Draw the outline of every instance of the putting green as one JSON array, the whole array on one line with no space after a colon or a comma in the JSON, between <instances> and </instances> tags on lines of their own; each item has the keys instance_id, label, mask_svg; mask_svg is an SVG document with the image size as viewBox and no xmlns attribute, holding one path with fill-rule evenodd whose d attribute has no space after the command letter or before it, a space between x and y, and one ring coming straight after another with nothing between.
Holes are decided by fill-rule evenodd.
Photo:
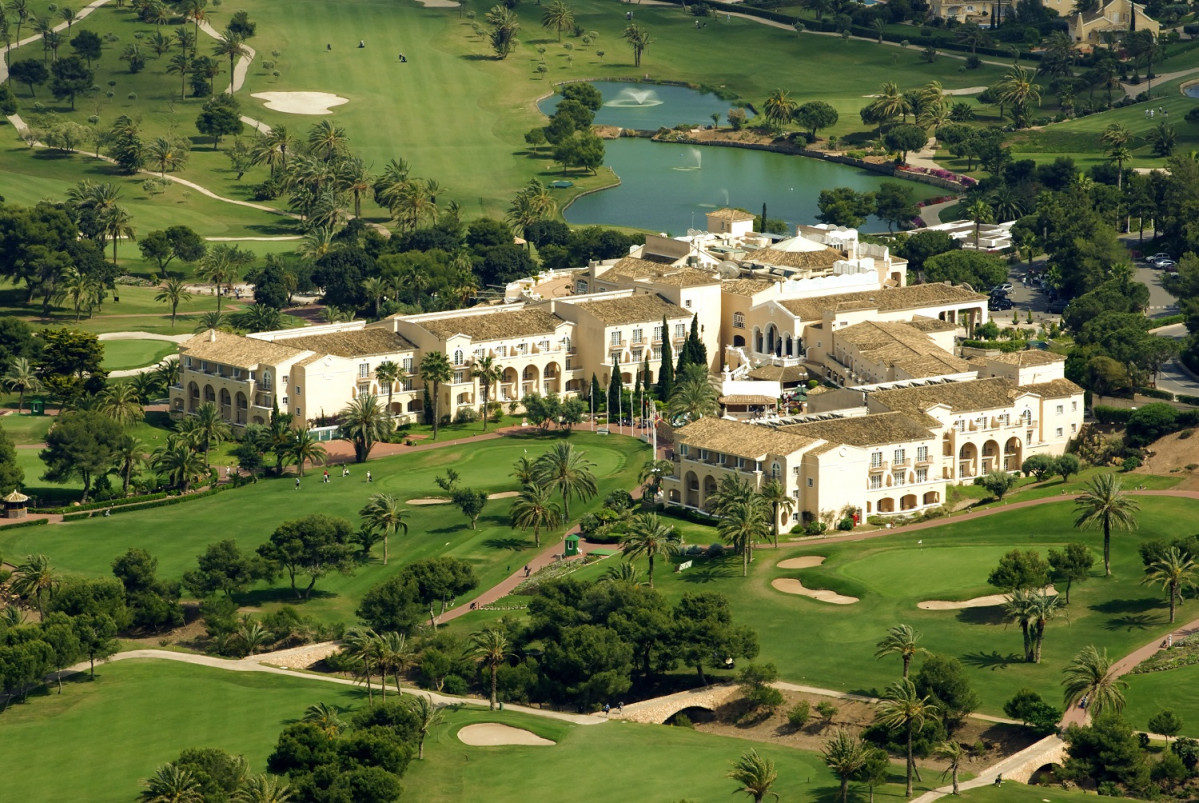
<instances>
[{"instance_id":1,"label":"putting green","mask_svg":"<svg viewBox=\"0 0 1199 803\"><path fill-rule=\"evenodd\" d=\"M177 353L177 345L170 341L156 340L107 340L102 343L104 349L103 368L108 371L132 369L158 364L166 355Z\"/></svg>"}]
</instances>

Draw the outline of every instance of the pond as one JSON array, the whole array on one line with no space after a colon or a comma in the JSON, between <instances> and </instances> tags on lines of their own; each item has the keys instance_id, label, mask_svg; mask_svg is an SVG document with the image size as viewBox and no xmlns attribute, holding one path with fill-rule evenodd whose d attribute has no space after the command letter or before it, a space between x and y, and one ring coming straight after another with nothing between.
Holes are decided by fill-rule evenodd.
<instances>
[{"instance_id":1,"label":"pond","mask_svg":"<svg viewBox=\"0 0 1199 803\"><path fill-rule=\"evenodd\" d=\"M885 181L897 181L912 189L917 200L945 193L938 188L888 177L833 162L741 148L664 144L637 137L606 141L606 162L623 181L618 187L580 197L563 212L570 224L595 224L625 226L681 234L688 228L705 228L705 212L724 206L740 207L757 213L766 202L770 219L782 219L790 226L815 223L820 190L844 186L860 191L874 191ZM594 82L606 101L596 115L595 123L649 131L681 124L710 125L712 113L726 115L731 103L684 87L618 82ZM543 113L551 115L562 97L554 95L538 104ZM873 218L865 227L870 230L885 229L885 223Z\"/></svg>"},{"instance_id":2,"label":"pond","mask_svg":"<svg viewBox=\"0 0 1199 803\"><path fill-rule=\"evenodd\" d=\"M684 124L711 124L711 114L721 114L722 124L727 125L726 116L733 103L711 94L707 94L683 87L622 82L592 82L604 97L604 105L596 112L595 124L647 130ZM538 108L548 116L552 116L562 98L556 94L541 100Z\"/></svg>"},{"instance_id":3,"label":"pond","mask_svg":"<svg viewBox=\"0 0 1199 803\"><path fill-rule=\"evenodd\" d=\"M563 212L568 223L626 226L680 235L688 228L706 228L705 213L729 205L758 213L765 202L770 219L783 219L791 229L798 223L817 223L819 191L842 186L861 191L875 191L886 180L911 188L917 200L944 194L944 190L818 159L730 147L702 147L656 143L647 139L624 138L606 142L606 161L623 181L620 186L580 197ZM873 217L864 228L875 231L887 228L883 222Z\"/></svg>"}]
</instances>

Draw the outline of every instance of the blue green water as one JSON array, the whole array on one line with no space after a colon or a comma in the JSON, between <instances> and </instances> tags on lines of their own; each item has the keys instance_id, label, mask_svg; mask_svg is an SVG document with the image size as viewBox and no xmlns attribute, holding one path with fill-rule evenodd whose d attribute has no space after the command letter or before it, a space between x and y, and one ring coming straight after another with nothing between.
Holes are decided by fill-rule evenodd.
<instances>
[{"instance_id":1,"label":"blue green water","mask_svg":"<svg viewBox=\"0 0 1199 803\"><path fill-rule=\"evenodd\" d=\"M650 130L682 124L711 124L711 114L721 114L721 125L727 125L726 114L733 104L712 94L705 94L683 87L621 82L592 82L604 97L605 104L596 113L595 124ZM548 116L552 116L562 98L556 94L540 101L539 109Z\"/></svg>"}]
</instances>

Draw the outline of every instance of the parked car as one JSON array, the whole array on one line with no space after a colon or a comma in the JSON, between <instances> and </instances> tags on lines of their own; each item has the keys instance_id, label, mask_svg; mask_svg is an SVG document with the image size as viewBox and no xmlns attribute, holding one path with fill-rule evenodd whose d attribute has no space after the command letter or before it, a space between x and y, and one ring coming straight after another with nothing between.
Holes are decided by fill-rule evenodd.
<instances>
[{"instance_id":1,"label":"parked car","mask_svg":"<svg viewBox=\"0 0 1199 803\"><path fill-rule=\"evenodd\" d=\"M1012 291L1013 287L1012 283L1004 283L997 285L991 289L990 294L993 295L1000 293L1005 294Z\"/></svg>"},{"instance_id":2,"label":"parked car","mask_svg":"<svg viewBox=\"0 0 1199 803\"><path fill-rule=\"evenodd\" d=\"M990 311L998 311L1011 310L1014 305L1009 299L1004 296L993 296L988 303L988 307Z\"/></svg>"},{"instance_id":3,"label":"parked car","mask_svg":"<svg viewBox=\"0 0 1199 803\"><path fill-rule=\"evenodd\" d=\"M1052 314L1062 314L1069 304L1069 300L1064 298L1057 298L1050 302L1048 306L1048 311Z\"/></svg>"},{"instance_id":4,"label":"parked car","mask_svg":"<svg viewBox=\"0 0 1199 803\"><path fill-rule=\"evenodd\" d=\"M1149 257L1145 260L1148 264L1155 265L1160 261L1165 260L1172 260L1172 258L1169 254L1162 252Z\"/></svg>"},{"instance_id":5,"label":"parked car","mask_svg":"<svg viewBox=\"0 0 1199 803\"><path fill-rule=\"evenodd\" d=\"M1177 265L1175 261L1171 259L1163 259L1154 263L1155 268L1169 272L1177 272Z\"/></svg>"}]
</instances>

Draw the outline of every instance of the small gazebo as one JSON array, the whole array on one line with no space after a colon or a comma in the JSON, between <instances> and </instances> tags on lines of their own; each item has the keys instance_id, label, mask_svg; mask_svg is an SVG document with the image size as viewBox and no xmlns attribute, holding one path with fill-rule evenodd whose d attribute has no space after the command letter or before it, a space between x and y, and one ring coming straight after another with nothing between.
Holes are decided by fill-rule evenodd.
<instances>
[{"instance_id":1,"label":"small gazebo","mask_svg":"<svg viewBox=\"0 0 1199 803\"><path fill-rule=\"evenodd\" d=\"M12 519L21 519L27 517L27 504L31 498L23 494L18 490L14 489L12 492L3 498L5 518Z\"/></svg>"}]
</instances>

